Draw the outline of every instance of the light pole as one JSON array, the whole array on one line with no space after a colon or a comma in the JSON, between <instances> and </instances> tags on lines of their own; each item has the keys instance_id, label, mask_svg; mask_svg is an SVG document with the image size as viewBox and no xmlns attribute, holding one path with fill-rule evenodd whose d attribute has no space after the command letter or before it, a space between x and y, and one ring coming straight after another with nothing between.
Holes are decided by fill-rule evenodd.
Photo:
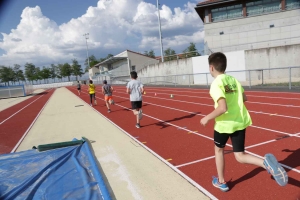
<instances>
[{"instance_id":1,"label":"light pole","mask_svg":"<svg viewBox=\"0 0 300 200\"><path fill-rule=\"evenodd\" d=\"M87 53L88 63L89 68L90 68L90 64L88 50L88 46L87 41L89 38L89 33L86 33L82 36L85 36L86 42Z\"/></svg>"},{"instance_id":2,"label":"light pole","mask_svg":"<svg viewBox=\"0 0 300 200\"><path fill-rule=\"evenodd\" d=\"M164 62L163 47L162 41L161 26L160 17L159 4L159 0L157 0L157 7L158 15L159 29L160 42L161 48L161 54L162 62Z\"/></svg>"}]
</instances>

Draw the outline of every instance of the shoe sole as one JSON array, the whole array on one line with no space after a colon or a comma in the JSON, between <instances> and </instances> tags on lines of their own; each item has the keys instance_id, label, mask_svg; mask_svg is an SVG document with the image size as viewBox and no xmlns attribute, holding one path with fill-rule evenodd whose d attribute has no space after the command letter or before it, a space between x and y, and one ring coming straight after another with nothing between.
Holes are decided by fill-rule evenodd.
<instances>
[{"instance_id":1,"label":"shoe sole","mask_svg":"<svg viewBox=\"0 0 300 200\"><path fill-rule=\"evenodd\" d=\"M280 186L285 186L288 182L288 176L285 170L284 169L278 162L274 155L270 154L266 154L264 163L265 162L273 171L274 173L274 175L270 172L276 181Z\"/></svg>"}]
</instances>

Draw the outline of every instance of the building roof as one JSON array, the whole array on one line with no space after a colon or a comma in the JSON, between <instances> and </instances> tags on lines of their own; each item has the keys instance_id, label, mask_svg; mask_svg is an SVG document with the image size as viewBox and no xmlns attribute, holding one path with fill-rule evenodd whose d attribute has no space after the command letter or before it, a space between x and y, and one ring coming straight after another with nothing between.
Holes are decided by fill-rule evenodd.
<instances>
[{"instance_id":1,"label":"building roof","mask_svg":"<svg viewBox=\"0 0 300 200\"><path fill-rule=\"evenodd\" d=\"M199 2L196 6L196 8L210 6L208 5L213 5L223 3L236 1L238 0L204 0L206 1Z\"/></svg>"},{"instance_id":2,"label":"building roof","mask_svg":"<svg viewBox=\"0 0 300 200\"><path fill-rule=\"evenodd\" d=\"M121 60L127 59L127 57L111 57L93 66L96 67L97 67L104 64L111 64Z\"/></svg>"},{"instance_id":3,"label":"building roof","mask_svg":"<svg viewBox=\"0 0 300 200\"><path fill-rule=\"evenodd\" d=\"M157 59L143 54L141 53L135 52L130 50L126 50L126 51L137 54L143 56L153 59Z\"/></svg>"}]
</instances>

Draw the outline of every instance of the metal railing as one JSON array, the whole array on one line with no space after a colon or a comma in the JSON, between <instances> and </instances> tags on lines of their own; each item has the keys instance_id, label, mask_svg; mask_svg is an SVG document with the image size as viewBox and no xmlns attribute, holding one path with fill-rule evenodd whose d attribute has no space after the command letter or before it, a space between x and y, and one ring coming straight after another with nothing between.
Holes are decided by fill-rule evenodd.
<instances>
[{"instance_id":1,"label":"metal railing","mask_svg":"<svg viewBox=\"0 0 300 200\"><path fill-rule=\"evenodd\" d=\"M294 67L278 68L256 69L251 70L231 71L227 71L226 74L230 75L238 79L241 84L245 87L252 88L256 88L261 87L265 88L269 87L292 89L300 89L300 66L296 66ZM168 86L181 86L192 87L203 86L208 88L214 79L209 73L199 73L195 74L189 74L169 75L165 76L143 77L138 78L142 83L147 85ZM129 81L129 78L124 78L123 82ZM116 84L113 79L110 84Z\"/></svg>"}]
</instances>

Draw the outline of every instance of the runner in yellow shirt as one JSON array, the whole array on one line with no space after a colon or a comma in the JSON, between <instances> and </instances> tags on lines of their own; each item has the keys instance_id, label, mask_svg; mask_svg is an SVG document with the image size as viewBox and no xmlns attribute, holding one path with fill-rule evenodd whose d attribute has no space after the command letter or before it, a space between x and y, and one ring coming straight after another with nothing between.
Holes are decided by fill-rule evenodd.
<instances>
[{"instance_id":1,"label":"runner in yellow shirt","mask_svg":"<svg viewBox=\"0 0 300 200\"><path fill-rule=\"evenodd\" d=\"M204 127L210 120L215 119L214 132L215 154L216 165L218 177L213 177L212 184L224 192L229 190L224 177L225 160L224 157L224 148L230 136L232 142L233 150L235 157L238 162L256 165L265 168L274 178L280 186L285 186L289 180L286 172L278 162L274 155L267 153L263 159L245 153L245 132L247 127L252 124L251 118L248 111L243 103L248 100L244 92L244 90L238 80L231 76L225 74L227 63L226 56L222 53L218 52L210 55L208 59L210 73L215 79L211 85L210 94L215 103L215 110L200 120L200 122Z\"/></svg>"},{"instance_id":2,"label":"runner in yellow shirt","mask_svg":"<svg viewBox=\"0 0 300 200\"><path fill-rule=\"evenodd\" d=\"M94 85L92 80L89 81L89 86L88 90L90 97L90 106L92 106L93 105L92 102L93 98L94 100L94 105L95 105L97 105L97 103L95 95L95 87L96 89L95 85Z\"/></svg>"}]
</instances>

